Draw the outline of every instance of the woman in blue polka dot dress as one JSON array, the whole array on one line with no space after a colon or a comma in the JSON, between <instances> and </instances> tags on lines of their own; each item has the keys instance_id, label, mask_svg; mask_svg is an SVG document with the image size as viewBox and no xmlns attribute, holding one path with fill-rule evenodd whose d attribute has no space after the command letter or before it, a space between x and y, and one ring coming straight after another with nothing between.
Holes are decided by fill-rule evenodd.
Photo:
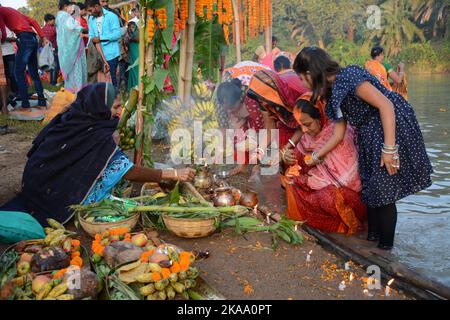
<instances>
[{"instance_id":1,"label":"woman in blue polka dot dress","mask_svg":"<svg viewBox=\"0 0 450 320\"><path fill-rule=\"evenodd\" d=\"M327 116L335 121L334 133L326 145L312 153L310 165L318 163L341 142L344 136L347 122L356 128L360 173L363 185L362 196L368 208L368 241L377 241L380 249L389 250L393 247L397 216L396 201L425 189L431 185L432 166L426 152L422 134L413 109L402 96L385 88L377 79L359 66L350 66L342 68L322 49L310 47L302 50L295 60L294 68L305 84L313 90L313 102L323 96L327 101Z\"/></svg>"}]
</instances>

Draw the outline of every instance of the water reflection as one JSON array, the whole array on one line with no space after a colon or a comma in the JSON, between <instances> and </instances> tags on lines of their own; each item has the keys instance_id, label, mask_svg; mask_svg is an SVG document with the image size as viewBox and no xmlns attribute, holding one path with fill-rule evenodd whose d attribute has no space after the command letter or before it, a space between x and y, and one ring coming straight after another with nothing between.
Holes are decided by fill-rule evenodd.
<instances>
[{"instance_id":1,"label":"water reflection","mask_svg":"<svg viewBox=\"0 0 450 320\"><path fill-rule=\"evenodd\" d=\"M450 196L449 192L450 182L450 138L448 134L450 119L450 75L432 75L430 76L413 76L409 81L410 101L414 108L423 133L429 156L433 164L433 185L428 189L400 201L398 206L399 212L399 218L396 242L396 247L393 252L403 262L417 270L450 286L450 252L448 248L450 244Z\"/></svg>"}]
</instances>

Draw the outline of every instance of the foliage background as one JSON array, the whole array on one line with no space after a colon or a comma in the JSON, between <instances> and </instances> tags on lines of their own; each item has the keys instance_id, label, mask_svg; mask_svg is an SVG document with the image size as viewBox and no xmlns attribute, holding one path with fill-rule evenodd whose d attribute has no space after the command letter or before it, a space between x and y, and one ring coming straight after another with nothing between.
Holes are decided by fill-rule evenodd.
<instances>
[{"instance_id":1,"label":"foliage background","mask_svg":"<svg viewBox=\"0 0 450 320\"><path fill-rule=\"evenodd\" d=\"M379 43L384 46L388 54L387 61L395 64L403 60L407 65L408 71L424 73L441 72L450 72L450 27L448 21L450 6L450 0L288 0L273 0L273 33L279 40L279 47L284 50L296 53L306 46L313 45L324 47L343 65L354 63L363 64L369 57L370 48ZM58 0L28 0L28 8L20 9L42 23L44 14L49 13L56 14ZM381 30L368 30L367 23L369 16L366 9L371 5L378 5L381 10ZM243 48L243 59L251 59L255 48L265 42L262 35L254 39L249 39ZM231 65L235 60L235 50L229 47L227 57L227 65ZM201 40L196 45L199 51L207 48ZM120 2L117 0L110 0L110 3ZM204 28L199 28L205 34Z\"/></svg>"}]
</instances>

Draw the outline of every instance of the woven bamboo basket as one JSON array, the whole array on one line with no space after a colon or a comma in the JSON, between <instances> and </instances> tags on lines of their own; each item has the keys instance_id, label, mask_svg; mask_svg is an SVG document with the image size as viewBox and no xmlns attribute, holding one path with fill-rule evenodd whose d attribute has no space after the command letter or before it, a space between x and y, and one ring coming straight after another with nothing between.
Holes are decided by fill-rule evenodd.
<instances>
[{"instance_id":1,"label":"woven bamboo basket","mask_svg":"<svg viewBox=\"0 0 450 320\"><path fill-rule=\"evenodd\" d=\"M170 231L179 237L184 238L199 238L206 237L210 235L215 232L216 228L216 222L215 218L201 219L185 219L175 218L165 215L162 216L162 217L166 227Z\"/></svg>"},{"instance_id":2,"label":"woven bamboo basket","mask_svg":"<svg viewBox=\"0 0 450 320\"><path fill-rule=\"evenodd\" d=\"M141 213L137 213L126 219L114 222L96 223L89 222L84 219L80 216L78 217L80 224L86 233L88 233L92 238L96 234L100 234L104 231L108 229L127 227L131 231L135 227L138 222Z\"/></svg>"}]
</instances>

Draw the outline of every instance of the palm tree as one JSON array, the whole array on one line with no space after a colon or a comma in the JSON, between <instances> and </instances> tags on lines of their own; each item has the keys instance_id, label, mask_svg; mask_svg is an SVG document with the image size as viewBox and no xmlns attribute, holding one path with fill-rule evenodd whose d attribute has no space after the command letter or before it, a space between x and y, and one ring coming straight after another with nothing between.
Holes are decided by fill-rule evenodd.
<instances>
[{"instance_id":1,"label":"palm tree","mask_svg":"<svg viewBox=\"0 0 450 320\"><path fill-rule=\"evenodd\" d=\"M438 30L443 27L445 33L445 26L447 26L450 3L446 0L413 0L413 11L415 16L414 19L419 25L423 25L431 21L433 28L433 37L437 37Z\"/></svg>"},{"instance_id":2,"label":"palm tree","mask_svg":"<svg viewBox=\"0 0 450 320\"><path fill-rule=\"evenodd\" d=\"M396 56L401 50L406 43L410 43L414 41L416 37L420 39L420 41L425 41L424 35L421 29L416 26L412 19L412 6L410 1L402 0L388 0L381 5L382 11L382 28L370 31L366 45L371 44L376 40L380 45L386 48L388 56Z\"/></svg>"}]
</instances>

